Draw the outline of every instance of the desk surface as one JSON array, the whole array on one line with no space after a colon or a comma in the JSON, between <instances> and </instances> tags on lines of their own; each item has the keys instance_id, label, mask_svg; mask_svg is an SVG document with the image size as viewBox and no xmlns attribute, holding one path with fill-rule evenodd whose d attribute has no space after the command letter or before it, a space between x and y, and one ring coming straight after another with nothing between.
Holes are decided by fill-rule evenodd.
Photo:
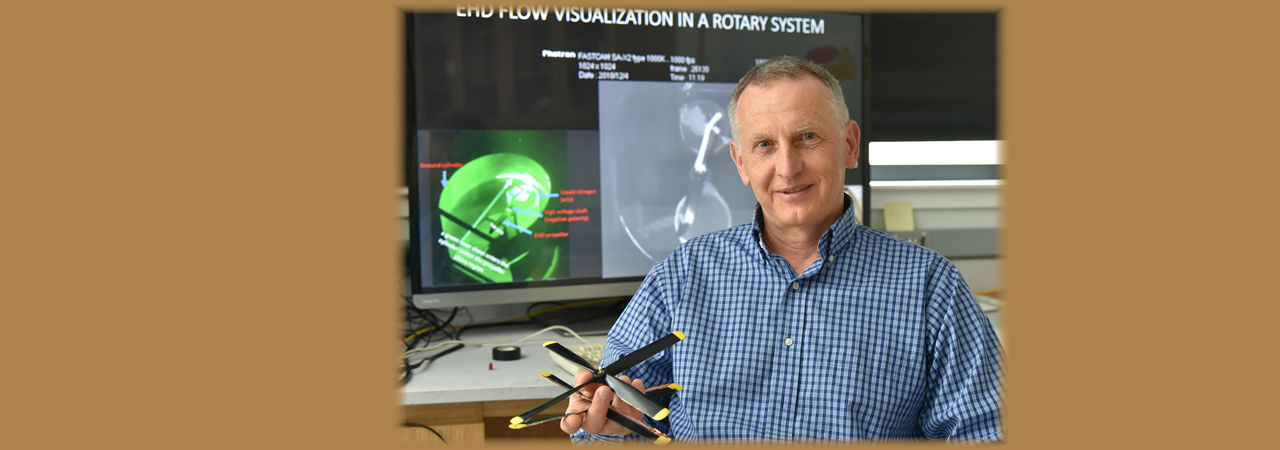
<instances>
[{"instance_id":1,"label":"desk surface","mask_svg":"<svg viewBox=\"0 0 1280 450\"><path fill-rule=\"evenodd\" d=\"M570 382L574 376L556 364L542 344L553 339L566 345L577 345L583 343L576 338L562 337L552 330L516 346L521 347L521 359L512 361L496 361L492 359L492 347L480 347L469 345L437 360L424 368L417 369L411 381L400 391L403 405L533 399L549 399L565 391L540 376L539 372L550 372ZM522 325L470 331L463 334L462 339L469 342L484 342L507 343L521 339L544 327L534 325L526 326ZM605 336L584 337L589 343L604 342ZM488 370L491 362L494 369Z\"/></svg>"},{"instance_id":2,"label":"desk surface","mask_svg":"<svg viewBox=\"0 0 1280 450\"><path fill-rule=\"evenodd\" d=\"M513 361L496 361L492 359L492 347L479 347L471 345L443 357L428 366L416 370L412 380L401 390L402 404L406 405L536 399L549 399L562 393L563 389L538 376L539 372L550 372L567 381L572 381L573 374L564 370L551 359L548 352L541 344L552 339L567 345L582 344L574 337L563 337L552 331L518 345L521 349L521 359ZM468 331L463 336L463 341L507 343L521 339L541 329L535 325L525 325ZM1004 345L999 311L986 313ZM589 342L604 342L605 336L583 337ZM494 369L488 370L491 362Z\"/></svg>"}]
</instances>

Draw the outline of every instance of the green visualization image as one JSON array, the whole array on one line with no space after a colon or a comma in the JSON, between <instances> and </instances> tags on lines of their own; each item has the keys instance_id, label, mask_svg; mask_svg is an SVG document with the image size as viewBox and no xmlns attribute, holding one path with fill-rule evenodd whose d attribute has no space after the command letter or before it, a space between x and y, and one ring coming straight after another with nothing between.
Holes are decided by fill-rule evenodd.
<instances>
[{"instance_id":1,"label":"green visualization image","mask_svg":"<svg viewBox=\"0 0 1280 450\"><path fill-rule=\"evenodd\" d=\"M545 239L543 233L560 231L567 228L564 223L548 224L543 221L544 210L557 208L559 201L557 193L565 177L565 132L525 131L455 131L439 140L432 140L432 150L439 150L446 159L465 163L454 171L436 170L440 186L438 206L440 229L437 243L448 251L433 251L438 281L451 284L538 281L568 276L568 239ZM432 151L433 160L440 154Z\"/></svg>"}]
</instances>

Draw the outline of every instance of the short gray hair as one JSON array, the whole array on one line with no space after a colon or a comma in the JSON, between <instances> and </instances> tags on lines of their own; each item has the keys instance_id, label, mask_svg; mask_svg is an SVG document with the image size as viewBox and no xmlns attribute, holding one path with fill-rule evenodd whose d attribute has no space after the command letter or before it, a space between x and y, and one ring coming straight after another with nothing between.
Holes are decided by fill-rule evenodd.
<instances>
[{"instance_id":1,"label":"short gray hair","mask_svg":"<svg viewBox=\"0 0 1280 450\"><path fill-rule=\"evenodd\" d=\"M825 84L829 92L829 102L833 114L842 126L841 129L843 134L843 125L849 121L849 114L839 82L824 67L810 61L790 56L778 56L755 66L739 81L728 105L728 116L734 140L740 144L740 125L736 114L739 98L746 87L753 85L765 87L777 80L789 80L798 78L806 73L814 76Z\"/></svg>"}]
</instances>

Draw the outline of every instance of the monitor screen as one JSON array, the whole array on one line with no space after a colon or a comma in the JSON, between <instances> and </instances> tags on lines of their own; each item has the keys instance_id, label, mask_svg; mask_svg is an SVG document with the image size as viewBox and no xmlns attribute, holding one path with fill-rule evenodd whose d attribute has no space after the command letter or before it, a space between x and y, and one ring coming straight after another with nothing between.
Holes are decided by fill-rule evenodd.
<instances>
[{"instance_id":1,"label":"monitor screen","mask_svg":"<svg viewBox=\"0 0 1280 450\"><path fill-rule=\"evenodd\" d=\"M729 154L730 130L726 108L738 79L757 63L779 54L803 57L824 65L841 82L851 118L861 125L865 100L863 72L864 16L851 14L705 12L521 5L460 7L447 13L407 13L406 161L410 208L409 270L415 305L426 308L630 296L652 267L688 239L751 221L756 202L751 189L743 185ZM857 199L861 218L868 216L866 145L857 168L846 171L847 190Z\"/></svg>"}]
</instances>

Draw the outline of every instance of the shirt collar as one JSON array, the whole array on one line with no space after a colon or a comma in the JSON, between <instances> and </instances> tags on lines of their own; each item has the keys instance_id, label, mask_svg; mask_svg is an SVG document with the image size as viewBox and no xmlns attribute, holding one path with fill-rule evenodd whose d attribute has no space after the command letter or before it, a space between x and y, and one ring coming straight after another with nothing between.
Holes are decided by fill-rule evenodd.
<instances>
[{"instance_id":1,"label":"shirt collar","mask_svg":"<svg viewBox=\"0 0 1280 450\"><path fill-rule=\"evenodd\" d=\"M849 194L844 194L843 213L820 238L818 248L820 256L827 258L842 251L852 239L857 225L856 216L857 212L851 208L853 201ZM763 241L761 231L762 231L763 215L761 206L757 203L753 217L751 237L762 258L768 258L767 250Z\"/></svg>"}]
</instances>

